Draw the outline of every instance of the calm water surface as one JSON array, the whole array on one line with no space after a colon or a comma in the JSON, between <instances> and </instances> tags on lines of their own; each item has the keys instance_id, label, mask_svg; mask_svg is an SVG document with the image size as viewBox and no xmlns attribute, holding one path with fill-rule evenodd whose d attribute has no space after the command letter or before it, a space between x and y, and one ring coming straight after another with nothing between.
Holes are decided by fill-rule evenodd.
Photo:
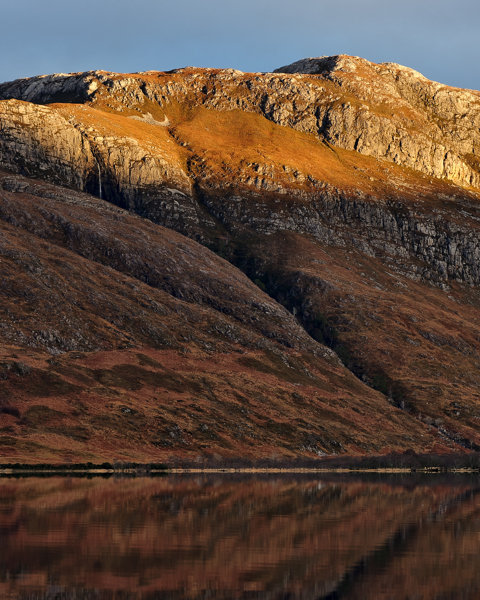
<instances>
[{"instance_id":1,"label":"calm water surface","mask_svg":"<svg viewBox=\"0 0 480 600\"><path fill-rule=\"evenodd\" d=\"M234 599L453 599L480 598L480 476L448 477L442 475L356 478L287 475L225 476L89 479L55 478L0 479L0 598L38 599Z\"/></svg>"}]
</instances>

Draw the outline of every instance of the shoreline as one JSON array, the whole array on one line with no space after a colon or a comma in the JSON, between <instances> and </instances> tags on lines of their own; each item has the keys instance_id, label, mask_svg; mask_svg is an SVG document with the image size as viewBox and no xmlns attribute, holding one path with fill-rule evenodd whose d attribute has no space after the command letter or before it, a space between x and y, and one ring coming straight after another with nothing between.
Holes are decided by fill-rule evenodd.
<instances>
[{"instance_id":1,"label":"shoreline","mask_svg":"<svg viewBox=\"0 0 480 600\"><path fill-rule=\"evenodd\" d=\"M480 468L462 468L428 467L426 468L176 468L154 469L129 468L125 469L62 469L58 468L44 469L27 468L13 469L0 469L0 477L4 475L24 475L32 476L37 474L48 475L70 476L75 475L131 475L142 476L180 474L254 474L258 473L269 474L335 473L340 474L370 473L389 474L407 474L420 473L424 474L467 473L471 474L476 473L480 474Z\"/></svg>"}]
</instances>

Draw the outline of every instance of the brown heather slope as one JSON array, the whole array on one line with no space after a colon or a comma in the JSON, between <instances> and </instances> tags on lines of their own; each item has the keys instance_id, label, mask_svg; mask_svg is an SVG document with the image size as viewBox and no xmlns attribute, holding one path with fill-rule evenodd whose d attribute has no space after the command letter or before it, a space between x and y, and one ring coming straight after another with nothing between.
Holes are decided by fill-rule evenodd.
<instances>
[{"instance_id":1,"label":"brown heather slope","mask_svg":"<svg viewBox=\"0 0 480 600\"><path fill-rule=\"evenodd\" d=\"M280 452L384 451L389 448L455 449L480 447L479 365L480 335L478 320L480 272L478 143L479 93L444 87L398 65L376 65L351 56L301 61L275 74L246 74L229 70L196 69L123 75L101 72L34 78L0 86L0 164L12 174L4 177L2 219L29 243L32 234L54 244L55 252L74 252L75 260L88 260L77 269L96 269L70 308L62 295L34 322L19 294L43 293L34 280L26 282L24 291L10 285L16 308L10 319L23 320L24 329L12 336L8 318L3 340L17 344L33 344L54 352L119 348L119 343L155 348L174 339L182 348L193 342L192 358L200 371L205 368L205 352L225 351L216 336L255 350L262 357L221 358L241 366L249 382L248 399L258 394L258 371L275 378L267 383L283 398L287 356L295 356L297 372L319 370L336 391L327 410L354 412L345 422L333 418L309 437L305 432L316 414L309 396L301 417L300 402L282 409L291 428L249 451L249 455L265 455L278 445ZM289 315L272 302L271 309L248 313L237 299L260 293L223 260L202 274L200 246L190 246L190 268L171 270L176 261L165 263L166 253L155 250L152 225L112 209L109 219L88 216L99 210L83 197L82 217L74 188L86 191L197 240L239 268L289 311ZM165 303L173 313L172 296L187 302L193 325L154 313L151 307ZM226 334L223 319L212 342L209 316L196 316L199 309L214 311L215 319L232 318L243 333ZM358 379L352 378L314 344L312 338L333 348ZM135 278L136 294L118 290L105 273ZM69 270L59 274L57 262L55 276L70 288L75 282ZM19 173L69 188L63 191L20 177ZM395 415L395 434L384 428L382 415ZM247 451L236 444L218 453L233 455ZM33 255L19 263L30 278ZM220 383L208 384L214 398ZM190 450L205 452L210 442ZM43 340L44 329L58 332ZM179 336L180 326L195 332ZM239 282L228 291L230 277ZM136 235L137 222L146 233ZM76 346L75 330L83 341Z\"/></svg>"},{"instance_id":2,"label":"brown heather slope","mask_svg":"<svg viewBox=\"0 0 480 600\"><path fill-rule=\"evenodd\" d=\"M133 460L138 461L164 460L171 456L194 458L203 454L246 457L311 455L321 453L379 451L413 446L443 449L443 441L354 377L328 349L311 339L287 310L271 299L234 267L192 240L92 197L5 173L0 179L4 188L15 186L16 192L0 191L1 323L0 378L0 455L4 462Z\"/></svg>"}]
</instances>

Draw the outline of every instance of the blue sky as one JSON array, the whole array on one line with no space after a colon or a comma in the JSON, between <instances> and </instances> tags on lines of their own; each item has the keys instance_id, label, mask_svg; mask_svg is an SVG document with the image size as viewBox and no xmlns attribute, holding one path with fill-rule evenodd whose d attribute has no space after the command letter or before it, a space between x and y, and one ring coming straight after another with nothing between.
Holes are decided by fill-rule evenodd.
<instances>
[{"instance_id":1,"label":"blue sky","mask_svg":"<svg viewBox=\"0 0 480 600\"><path fill-rule=\"evenodd\" d=\"M344 53L363 57L376 62L396 62L416 69L427 77L450 85L480 89L480 2L476 0L311 0L195 0L84 0L80 2L68 0L19 0L2 4L0 27L0 82L40 74L101 69L122 72L148 70L166 70L189 65L203 67L230 67L246 71L269 71L304 57Z\"/></svg>"}]
</instances>

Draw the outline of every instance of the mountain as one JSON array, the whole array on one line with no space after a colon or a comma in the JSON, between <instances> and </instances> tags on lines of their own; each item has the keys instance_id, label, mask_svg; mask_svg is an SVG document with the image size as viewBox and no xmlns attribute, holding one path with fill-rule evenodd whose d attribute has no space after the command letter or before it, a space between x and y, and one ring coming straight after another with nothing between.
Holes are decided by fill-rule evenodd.
<instances>
[{"instance_id":1,"label":"mountain","mask_svg":"<svg viewBox=\"0 0 480 600\"><path fill-rule=\"evenodd\" d=\"M123 75L101 71L30 78L0 85L0 191L2 334L1 455L19 461L116 458L147 460L215 454L227 456L315 455L403 450L440 451L480 448L479 355L480 92L450 88L428 80L415 71L391 63L377 64L344 55L302 60L268 74L193 68Z\"/></svg>"}]
</instances>

